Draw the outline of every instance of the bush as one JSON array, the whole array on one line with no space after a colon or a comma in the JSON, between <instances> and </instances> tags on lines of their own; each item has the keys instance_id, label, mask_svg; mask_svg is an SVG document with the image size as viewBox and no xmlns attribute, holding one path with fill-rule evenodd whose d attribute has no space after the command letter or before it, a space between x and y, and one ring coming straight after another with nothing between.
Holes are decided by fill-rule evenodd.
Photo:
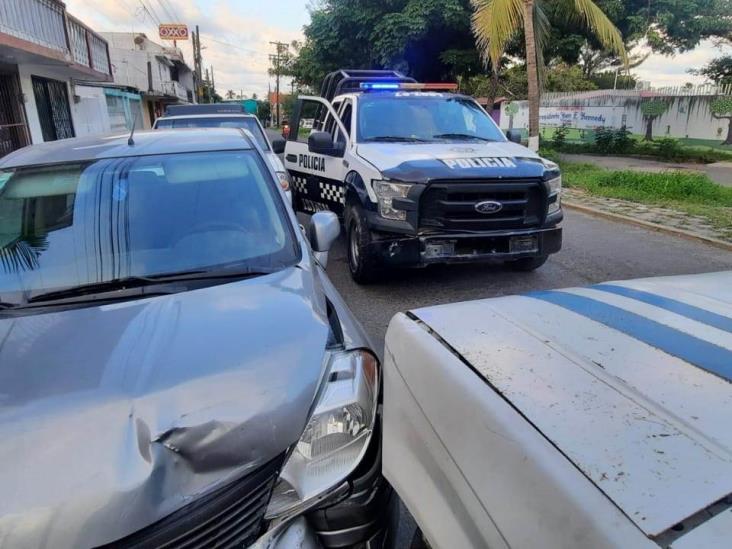
<instances>
[{"instance_id":1,"label":"bush","mask_svg":"<svg viewBox=\"0 0 732 549\"><path fill-rule=\"evenodd\" d=\"M614 130L611 128L599 127L595 129L594 140L594 144L597 151L602 154L608 154L614 152Z\"/></svg>"},{"instance_id":2,"label":"bush","mask_svg":"<svg viewBox=\"0 0 732 549\"><path fill-rule=\"evenodd\" d=\"M556 149L560 150L566 145L566 141L567 135L569 131L569 127L567 124L563 124L554 130L554 134L552 140L552 144Z\"/></svg>"},{"instance_id":3,"label":"bush","mask_svg":"<svg viewBox=\"0 0 732 549\"><path fill-rule=\"evenodd\" d=\"M676 160L685 157L685 152L678 140L671 138L662 138L653 142L659 157L665 160Z\"/></svg>"},{"instance_id":4,"label":"bush","mask_svg":"<svg viewBox=\"0 0 732 549\"><path fill-rule=\"evenodd\" d=\"M631 151L636 141L632 138L632 134L624 124L621 128L614 131L613 144L615 152L624 153Z\"/></svg>"}]
</instances>

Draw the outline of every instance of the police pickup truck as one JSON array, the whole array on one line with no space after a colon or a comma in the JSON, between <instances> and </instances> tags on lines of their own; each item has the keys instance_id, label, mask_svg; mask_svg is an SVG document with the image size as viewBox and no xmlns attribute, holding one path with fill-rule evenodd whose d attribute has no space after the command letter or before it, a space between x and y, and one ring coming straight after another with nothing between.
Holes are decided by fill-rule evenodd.
<instances>
[{"instance_id":1,"label":"police pickup truck","mask_svg":"<svg viewBox=\"0 0 732 549\"><path fill-rule=\"evenodd\" d=\"M488 114L472 98L455 93L455 84L421 84L397 72L341 70L326 76L320 96L299 96L285 149L285 165L292 177L295 208L306 213L329 209L342 217L348 236L348 261L352 277L358 282L369 282L390 266L423 266L435 263L502 260L521 272L536 269L561 248L561 177L557 165L538 156L535 152L507 139ZM301 120L315 118L312 132L299 132Z\"/></svg>"},{"instance_id":2,"label":"police pickup truck","mask_svg":"<svg viewBox=\"0 0 732 549\"><path fill-rule=\"evenodd\" d=\"M732 272L627 281L430 307L394 316L387 331L384 356L383 471L415 518L431 548L684 549L730 548L732 537Z\"/></svg>"}]
</instances>

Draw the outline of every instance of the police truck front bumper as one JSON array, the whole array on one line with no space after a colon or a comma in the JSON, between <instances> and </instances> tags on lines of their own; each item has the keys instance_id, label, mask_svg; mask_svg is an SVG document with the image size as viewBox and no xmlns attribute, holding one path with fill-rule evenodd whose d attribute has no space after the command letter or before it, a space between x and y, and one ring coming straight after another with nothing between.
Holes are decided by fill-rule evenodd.
<instances>
[{"instance_id":1,"label":"police truck front bumper","mask_svg":"<svg viewBox=\"0 0 732 549\"><path fill-rule=\"evenodd\" d=\"M549 255L560 251L562 244L562 227L550 227L540 229L514 230L486 233L430 233L413 236L380 233L373 233L372 250L387 265L398 267L419 267L431 264L490 261L508 261L530 257Z\"/></svg>"}]
</instances>

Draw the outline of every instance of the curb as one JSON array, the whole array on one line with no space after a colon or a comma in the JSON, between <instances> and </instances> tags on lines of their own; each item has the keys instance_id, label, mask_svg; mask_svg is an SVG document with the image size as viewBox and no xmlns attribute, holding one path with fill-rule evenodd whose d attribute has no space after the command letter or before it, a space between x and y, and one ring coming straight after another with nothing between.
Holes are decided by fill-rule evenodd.
<instances>
[{"instance_id":1,"label":"curb","mask_svg":"<svg viewBox=\"0 0 732 549\"><path fill-rule=\"evenodd\" d=\"M562 205L575 210L592 215L637 226L699 242L705 243L728 251L732 251L732 243L717 239L704 236L681 229L671 227L651 222L639 220L625 215L609 212L574 202L570 200L562 199Z\"/></svg>"}]
</instances>

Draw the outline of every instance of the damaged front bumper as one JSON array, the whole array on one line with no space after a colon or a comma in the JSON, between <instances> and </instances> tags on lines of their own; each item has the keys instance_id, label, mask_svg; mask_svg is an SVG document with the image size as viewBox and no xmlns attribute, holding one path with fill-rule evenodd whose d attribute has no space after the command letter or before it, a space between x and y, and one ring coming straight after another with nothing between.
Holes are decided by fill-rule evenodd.
<instances>
[{"instance_id":1,"label":"damaged front bumper","mask_svg":"<svg viewBox=\"0 0 732 549\"><path fill-rule=\"evenodd\" d=\"M396 267L425 266L430 264L487 261L507 261L530 257L549 255L560 251L562 243L562 230L559 226L550 228L505 231L485 233L448 233L444 234L428 233L411 236L393 234L373 233L372 250L385 264Z\"/></svg>"},{"instance_id":2,"label":"damaged front bumper","mask_svg":"<svg viewBox=\"0 0 732 549\"><path fill-rule=\"evenodd\" d=\"M381 473L381 453L380 434L376 432L368 451L361 464L348 479L298 514L280 521L270 523L268 529L251 547L255 549L288 549L294 547L326 549L334 548L357 547L365 549L383 549L391 546L398 519L398 508L393 490Z\"/></svg>"}]
</instances>

